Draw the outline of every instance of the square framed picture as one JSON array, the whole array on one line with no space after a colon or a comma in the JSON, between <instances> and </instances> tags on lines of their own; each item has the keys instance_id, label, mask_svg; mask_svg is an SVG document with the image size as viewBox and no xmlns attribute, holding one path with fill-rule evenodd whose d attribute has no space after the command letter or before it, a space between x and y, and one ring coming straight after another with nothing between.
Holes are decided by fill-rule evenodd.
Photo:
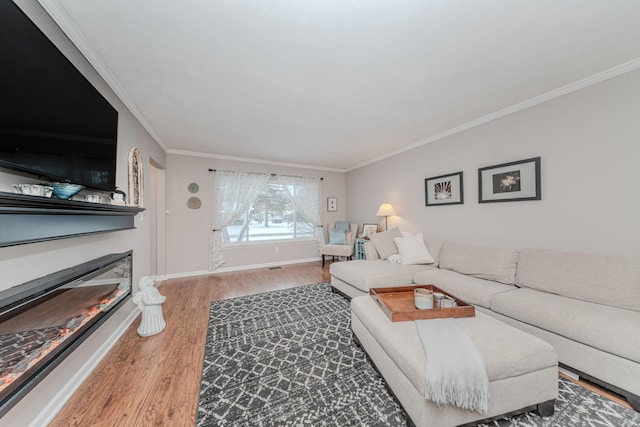
<instances>
[{"instance_id":1,"label":"square framed picture","mask_svg":"<svg viewBox=\"0 0 640 427\"><path fill-rule=\"evenodd\" d=\"M426 206L452 205L464 203L463 192L463 171L459 172L425 179L425 201Z\"/></svg>"},{"instance_id":2,"label":"square framed picture","mask_svg":"<svg viewBox=\"0 0 640 427\"><path fill-rule=\"evenodd\" d=\"M537 200L541 200L541 192L540 157L528 159L486 167L478 169L479 181L479 203L518 201Z\"/></svg>"},{"instance_id":3,"label":"square framed picture","mask_svg":"<svg viewBox=\"0 0 640 427\"><path fill-rule=\"evenodd\" d=\"M338 202L337 197L328 197L327 200L327 211L330 212L337 212L338 208Z\"/></svg>"},{"instance_id":4,"label":"square framed picture","mask_svg":"<svg viewBox=\"0 0 640 427\"><path fill-rule=\"evenodd\" d=\"M376 233L378 228L378 224L363 224L362 238L367 238Z\"/></svg>"}]
</instances>

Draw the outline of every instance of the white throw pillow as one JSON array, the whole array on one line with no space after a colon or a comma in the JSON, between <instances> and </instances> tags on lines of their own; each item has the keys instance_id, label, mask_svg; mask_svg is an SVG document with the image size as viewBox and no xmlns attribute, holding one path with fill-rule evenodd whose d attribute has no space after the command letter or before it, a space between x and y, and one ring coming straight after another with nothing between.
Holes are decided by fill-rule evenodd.
<instances>
[{"instance_id":1,"label":"white throw pillow","mask_svg":"<svg viewBox=\"0 0 640 427\"><path fill-rule=\"evenodd\" d=\"M424 242L423 236L422 232L409 237L394 238L394 241L397 247L402 260L402 264L408 265L417 264L430 264L436 262L428 251Z\"/></svg>"}]
</instances>

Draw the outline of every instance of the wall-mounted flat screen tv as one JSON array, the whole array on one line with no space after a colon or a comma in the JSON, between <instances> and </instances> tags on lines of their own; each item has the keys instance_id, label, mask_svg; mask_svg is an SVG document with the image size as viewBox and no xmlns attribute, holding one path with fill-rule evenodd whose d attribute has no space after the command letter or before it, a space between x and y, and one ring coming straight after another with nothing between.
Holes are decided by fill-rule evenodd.
<instances>
[{"instance_id":1,"label":"wall-mounted flat screen tv","mask_svg":"<svg viewBox=\"0 0 640 427\"><path fill-rule=\"evenodd\" d=\"M32 174L54 181L70 182L101 190L111 191L115 189L118 113L109 103L23 12L19 7L9 0L0 0L0 167Z\"/></svg>"}]
</instances>

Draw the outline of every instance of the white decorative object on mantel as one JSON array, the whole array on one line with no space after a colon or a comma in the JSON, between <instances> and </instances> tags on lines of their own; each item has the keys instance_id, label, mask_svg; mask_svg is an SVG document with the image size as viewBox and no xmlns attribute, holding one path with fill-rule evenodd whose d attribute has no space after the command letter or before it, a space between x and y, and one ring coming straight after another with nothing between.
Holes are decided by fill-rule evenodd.
<instances>
[{"instance_id":1,"label":"white decorative object on mantel","mask_svg":"<svg viewBox=\"0 0 640 427\"><path fill-rule=\"evenodd\" d=\"M128 161L129 198L129 206L136 206L142 208L144 204L144 196L143 192L144 188L144 174L142 158L141 154L138 148L132 147L129 152Z\"/></svg>"},{"instance_id":2,"label":"white decorative object on mantel","mask_svg":"<svg viewBox=\"0 0 640 427\"><path fill-rule=\"evenodd\" d=\"M138 291L133 298L133 302L136 303L142 312L142 317L140 325L136 332L142 337L148 337L159 333L165 329L166 323L163 317L162 308L162 304L167 298L161 295L154 285L153 279L147 276L143 276L138 283Z\"/></svg>"}]
</instances>

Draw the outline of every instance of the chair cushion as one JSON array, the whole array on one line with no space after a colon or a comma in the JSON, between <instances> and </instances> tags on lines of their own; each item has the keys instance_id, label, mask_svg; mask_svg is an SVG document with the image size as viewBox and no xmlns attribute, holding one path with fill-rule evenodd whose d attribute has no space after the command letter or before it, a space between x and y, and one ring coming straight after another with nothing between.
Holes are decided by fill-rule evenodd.
<instances>
[{"instance_id":1,"label":"chair cushion","mask_svg":"<svg viewBox=\"0 0 640 427\"><path fill-rule=\"evenodd\" d=\"M521 288L513 291L493 295L491 306L492 311L512 318L567 338L634 361L640 364L640 313L635 311L622 309L561 296L526 288Z\"/></svg>"},{"instance_id":2,"label":"chair cushion","mask_svg":"<svg viewBox=\"0 0 640 427\"><path fill-rule=\"evenodd\" d=\"M342 245L346 245L347 243L347 232L342 230L340 230L334 229L330 231L330 244L335 245L339 244Z\"/></svg>"},{"instance_id":3,"label":"chair cushion","mask_svg":"<svg viewBox=\"0 0 640 427\"><path fill-rule=\"evenodd\" d=\"M517 285L523 287L544 291L582 300L631 310L640 311L640 259L565 252L546 250L525 249L520 252L517 274Z\"/></svg>"},{"instance_id":4,"label":"chair cushion","mask_svg":"<svg viewBox=\"0 0 640 427\"><path fill-rule=\"evenodd\" d=\"M390 255L397 254L398 250L393 238L399 237L403 237L399 229L397 227L380 233L375 233L370 236L370 240L374 245L381 259L386 260Z\"/></svg>"},{"instance_id":5,"label":"chair cushion","mask_svg":"<svg viewBox=\"0 0 640 427\"><path fill-rule=\"evenodd\" d=\"M320 247L320 251L322 255L339 256L344 256L348 257L352 255L354 251L354 247L352 245L344 244L332 245L334 244L328 244Z\"/></svg>"},{"instance_id":6,"label":"chair cushion","mask_svg":"<svg viewBox=\"0 0 640 427\"><path fill-rule=\"evenodd\" d=\"M518 260L518 251L513 249L479 246L445 242L440 255L439 267L480 278L495 281L506 284L515 284L516 267Z\"/></svg>"}]
</instances>

